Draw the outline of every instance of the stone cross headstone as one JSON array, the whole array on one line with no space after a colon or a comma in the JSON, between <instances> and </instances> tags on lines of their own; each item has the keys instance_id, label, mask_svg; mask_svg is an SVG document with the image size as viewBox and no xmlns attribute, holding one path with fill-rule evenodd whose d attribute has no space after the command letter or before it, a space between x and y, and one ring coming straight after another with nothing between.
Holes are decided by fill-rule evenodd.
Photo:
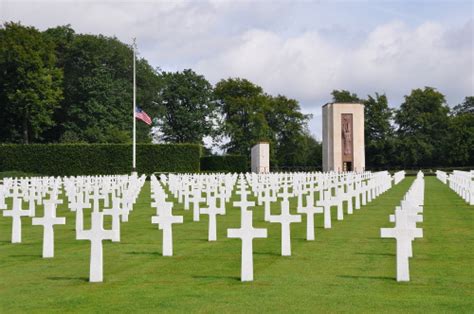
<instances>
[{"instance_id":1,"label":"stone cross headstone","mask_svg":"<svg viewBox=\"0 0 474 314\"><path fill-rule=\"evenodd\" d=\"M216 241L217 239L217 234L216 217L217 215L222 213L220 209L216 207L216 201L215 197L211 196L210 196L208 200L208 207L206 208L201 208L201 212L202 214L206 214L209 216L208 235L208 241Z\"/></svg>"},{"instance_id":2,"label":"stone cross headstone","mask_svg":"<svg viewBox=\"0 0 474 314\"><path fill-rule=\"evenodd\" d=\"M172 225L176 223L183 223L183 216L174 216L172 213L172 207L173 203L168 202L164 202L159 205L158 212L158 216L152 216L151 221L154 224L159 224L159 229L163 230L162 247L162 256L173 256L173 244L172 229Z\"/></svg>"},{"instance_id":3,"label":"stone cross headstone","mask_svg":"<svg viewBox=\"0 0 474 314\"><path fill-rule=\"evenodd\" d=\"M114 236L112 240L112 242L120 242L120 226L121 218L124 213L123 209L120 205L120 201L118 198L114 198L112 202L113 204L112 208L106 209L105 208L102 214L107 215L112 217L112 230L114 234ZM128 216L128 213L125 214Z\"/></svg>"},{"instance_id":4,"label":"stone cross headstone","mask_svg":"<svg viewBox=\"0 0 474 314\"><path fill-rule=\"evenodd\" d=\"M282 256L291 256L291 233L290 224L292 223L301 222L301 215L291 215L289 211L289 202L286 197L281 203L281 211L280 215L271 215L268 222L275 223L281 223L281 252Z\"/></svg>"},{"instance_id":5,"label":"stone cross headstone","mask_svg":"<svg viewBox=\"0 0 474 314\"><path fill-rule=\"evenodd\" d=\"M264 195L259 199L263 204L264 206L264 220L268 222L271 214L271 202L275 201L275 199L271 194L271 190L269 189L264 190L266 191Z\"/></svg>"},{"instance_id":6,"label":"stone cross headstone","mask_svg":"<svg viewBox=\"0 0 474 314\"><path fill-rule=\"evenodd\" d=\"M396 238L396 253L397 275L397 281L410 281L409 272L409 257L411 241L416 238L422 237L422 229L409 227L407 211L399 209L395 211L395 219L396 223L395 228L381 228L381 238Z\"/></svg>"},{"instance_id":7,"label":"stone cross headstone","mask_svg":"<svg viewBox=\"0 0 474 314\"><path fill-rule=\"evenodd\" d=\"M30 215L30 210L22 210L22 200L19 198L13 198L13 208L10 210L3 210L3 217L12 217L12 226L11 243L21 243L22 239L22 226L21 217L26 217Z\"/></svg>"},{"instance_id":8,"label":"stone cross headstone","mask_svg":"<svg viewBox=\"0 0 474 314\"><path fill-rule=\"evenodd\" d=\"M50 258L54 257L54 225L59 224L66 224L66 217L56 217L56 203L51 202L47 201L43 201L44 207L44 216L40 218L32 218L32 225L43 225L43 247L42 258Z\"/></svg>"},{"instance_id":9,"label":"stone cross headstone","mask_svg":"<svg viewBox=\"0 0 474 314\"><path fill-rule=\"evenodd\" d=\"M83 224L84 226L83 220L84 216L83 213L83 209L86 208L90 208L92 204L83 201L82 194L79 194L75 203L74 207L76 215L75 216L75 222L76 238L77 236L77 232L83 230Z\"/></svg>"},{"instance_id":10,"label":"stone cross headstone","mask_svg":"<svg viewBox=\"0 0 474 314\"><path fill-rule=\"evenodd\" d=\"M325 229L329 229L332 227L331 222L331 207L333 203L331 199L330 192L331 191L321 191L321 195L323 195L323 198L316 202L318 207L323 207L324 219L324 227Z\"/></svg>"},{"instance_id":11,"label":"stone cross headstone","mask_svg":"<svg viewBox=\"0 0 474 314\"><path fill-rule=\"evenodd\" d=\"M197 222L200 221L200 208L199 206L200 202L204 201L204 198L202 198L201 189L202 188L198 187L197 188L193 190L193 196L192 200L193 206L193 221Z\"/></svg>"},{"instance_id":12,"label":"stone cross headstone","mask_svg":"<svg viewBox=\"0 0 474 314\"><path fill-rule=\"evenodd\" d=\"M103 282L103 245L102 241L107 240L112 240L114 236L114 232L111 230L104 230L103 225L103 213L98 211L93 211L91 215L91 230L76 230L78 240L88 240L91 242L90 261L90 275L89 282Z\"/></svg>"},{"instance_id":13,"label":"stone cross headstone","mask_svg":"<svg viewBox=\"0 0 474 314\"><path fill-rule=\"evenodd\" d=\"M319 213L323 213L324 211L323 207L318 206L314 206L314 193L310 193L306 196L307 202L306 206L301 207L300 209L300 213L305 214L306 214L307 226L306 239L309 241L313 241L315 238L314 231L315 233L314 226L314 214Z\"/></svg>"},{"instance_id":14,"label":"stone cross headstone","mask_svg":"<svg viewBox=\"0 0 474 314\"><path fill-rule=\"evenodd\" d=\"M253 212L246 210L241 210L241 227L238 229L227 229L227 238L240 238L242 242L241 259L241 281L253 281L253 239L258 238L267 238L267 229L261 228L253 228Z\"/></svg>"}]
</instances>

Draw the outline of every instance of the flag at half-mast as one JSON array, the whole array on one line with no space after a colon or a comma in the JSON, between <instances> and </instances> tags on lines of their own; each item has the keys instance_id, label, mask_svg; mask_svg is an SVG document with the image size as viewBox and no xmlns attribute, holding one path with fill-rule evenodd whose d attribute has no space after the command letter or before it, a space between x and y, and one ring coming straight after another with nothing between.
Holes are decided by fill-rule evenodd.
<instances>
[{"instance_id":1,"label":"flag at half-mast","mask_svg":"<svg viewBox=\"0 0 474 314\"><path fill-rule=\"evenodd\" d=\"M136 106L135 113L135 118L140 120L147 124L147 125L151 125L152 123L152 121L149 115L144 111L141 108L137 107Z\"/></svg>"}]
</instances>

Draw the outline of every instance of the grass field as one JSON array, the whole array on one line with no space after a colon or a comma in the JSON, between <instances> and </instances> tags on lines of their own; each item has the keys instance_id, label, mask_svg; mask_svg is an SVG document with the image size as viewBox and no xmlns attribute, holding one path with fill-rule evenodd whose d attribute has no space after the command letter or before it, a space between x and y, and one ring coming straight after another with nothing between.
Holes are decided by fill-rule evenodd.
<instances>
[{"instance_id":1,"label":"grass field","mask_svg":"<svg viewBox=\"0 0 474 314\"><path fill-rule=\"evenodd\" d=\"M423 239L416 240L413 245L414 255L410 262L411 283L397 283L395 279L395 240L380 239L380 227L391 227L388 218L414 179L407 178L368 205L339 221L333 221L333 228L329 230L322 229L322 215L316 215L316 242L305 241L305 223L292 225L292 257L280 257L280 225L262 222L263 208L257 207L254 211L255 226L268 228L269 239L254 240L254 266L255 282L240 283L240 240L226 238L226 229L240 225L240 211L229 206L226 216L218 216L218 242L207 242L207 216L202 214L200 222L192 222L192 212L175 206L174 214L185 215L185 224L173 226L174 257L161 257L161 231L149 222L154 209L150 208L149 185L145 186L128 222L122 225L122 243L104 242L104 283L88 283L90 242L75 240L73 215L63 207L58 208L58 216L67 216L67 225L55 227L56 247L54 259L41 259L42 226L32 226L30 217L23 219L23 244L10 244L11 218L0 217L0 312L60 312L71 311L94 312L130 311L203 312L437 312L474 313L474 208L466 204L453 192L434 177L428 177L426 181Z\"/></svg>"}]
</instances>

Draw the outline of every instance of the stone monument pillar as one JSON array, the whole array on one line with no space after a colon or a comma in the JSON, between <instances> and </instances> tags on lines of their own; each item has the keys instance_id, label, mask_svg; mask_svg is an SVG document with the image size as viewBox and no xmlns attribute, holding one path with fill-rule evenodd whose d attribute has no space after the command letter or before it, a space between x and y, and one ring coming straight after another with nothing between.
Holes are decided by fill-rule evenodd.
<instances>
[{"instance_id":1,"label":"stone monument pillar","mask_svg":"<svg viewBox=\"0 0 474 314\"><path fill-rule=\"evenodd\" d=\"M251 152L251 171L255 173L270 173L270 169L269 154L270 156L269 143L267 142L260 142L252 147Z\"/></svg>"},{"instance_id":2,"label":"stone monument pillar","mask_svg":"<svg viewBox=\"0 0 474 314\"><path fill-rule=\"evenodd\" d=\"M329 103L323 106L323 171L334 171L338 172L347 171L353 171L360 172L365 170L365 155L364 132L364 108L363 104L357 103Z\"/></svg>"}]
</instances>

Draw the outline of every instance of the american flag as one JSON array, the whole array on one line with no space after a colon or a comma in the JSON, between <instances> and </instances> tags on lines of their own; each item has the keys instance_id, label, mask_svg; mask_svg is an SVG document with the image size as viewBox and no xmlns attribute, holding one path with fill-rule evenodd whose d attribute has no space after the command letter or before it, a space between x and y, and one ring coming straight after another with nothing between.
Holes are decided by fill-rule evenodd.
<instances>
[{"instance_id":1,"label":"american flag","mask_svg":"<svg viewBox=\"0 0 474 314\"><path fill-rule=\"evenodd\" d=\"M150 117L147 113L140 108L138 107L136 107L135 114L135 118L140 120L147 124L147 125L151 125L152 123L152 121Z\"/></svg>"}]
</instances>

